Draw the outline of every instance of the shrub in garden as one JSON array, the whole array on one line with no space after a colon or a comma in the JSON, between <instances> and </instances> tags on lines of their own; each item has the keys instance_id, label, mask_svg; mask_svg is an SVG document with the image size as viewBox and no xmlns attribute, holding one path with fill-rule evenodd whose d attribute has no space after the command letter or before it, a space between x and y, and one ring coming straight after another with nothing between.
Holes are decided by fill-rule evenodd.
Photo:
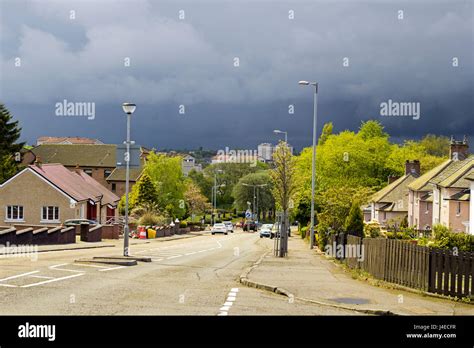
<instances>
[{"instance_id":1,"label":"shrub in garden","mask_svg":"<svg viewBox=\"0 0 474 348\"><path fill-rule=\"evenodd\" d=\"M180 221L179 226L181 228L186 228L188 226L188 222L184 221Z\"/></svg>"},{"instance_id":2,"label":"shrub in garden","mask_svg":"<svg viewBox=\"0 0 474 348\"><path fill-rule=\"evenodd\" d=\"M351 207L349 214L345 220L344 229L348 234L354 235L360 237L364 237L364 229L363 214L360 208L360 203L354 202Z\"/></svg>"},{"instance_id":3,"label":"shrub in garden","mask_svg":"<svg viewBox=\"0 0 474 348\"><path fill-rule=\"evenodd\" d=\"M151 213L144 213L138 220L138 225L151 226L164 224L165 222L165 218L161 216Z\"/></svg>"},{"instance_id":4,"label":"shrub in garden","mask_svg":"<svg viewBox=\"0 0 474 348\"><path fill-rule=\"evenodd\" d=\"M380 226L378 222L370 222L364 225L364 233L365 237L367 237L376 238L381 236L381 230Z\"/></svg>"},{"instance_id":5,"label":"shrub in garden","mask_svg":"<svg viewBox=\"0 0 474 348\"><path fill-rule=\"evenodd\" d=\"M459 251L465 251L474 252L474 236L466 233L460 233L452 232L448 227L438 224L433 227L434 240L433 247L439 248L452 249L456 247Z\"/></svg>"},{"instance_id":6,"label":"shrub in garden","mask_svg":"<svg viewBox=\"0 0 474 348\"><path fill-rule=\"evenodd\" d=\"M304 239L306 236L308 230L308 226L305 226L301 228L300 231L301 238Z\"/></svg>"}]
</instances>

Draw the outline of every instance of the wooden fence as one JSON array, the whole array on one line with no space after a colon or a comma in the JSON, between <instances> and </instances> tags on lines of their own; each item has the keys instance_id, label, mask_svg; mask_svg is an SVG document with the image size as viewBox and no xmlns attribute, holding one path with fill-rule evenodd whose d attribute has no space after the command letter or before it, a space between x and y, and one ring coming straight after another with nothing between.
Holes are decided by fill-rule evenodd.
<instances>
[{"instance_id":1,"label":"wooden fence","mask_svg":"<svg viewBox=\"0 0 474 348\"><path fill-rule=\"evenodd\" d=\"M455 256L451 250L431 249L427 247L417 245L409 241L396 240L381 238L362 238L350 235L345 238L339 236L329 239L331 243L341 244L346 243L341 247L345 250L344 259L349 267L361 269L373 275L375 278L409 287L440 294L461 297L467 297L474 296L474 253L466 252L460 252ZM358 249L360 253L353 253Z\"/></svg>"}]
</instances>

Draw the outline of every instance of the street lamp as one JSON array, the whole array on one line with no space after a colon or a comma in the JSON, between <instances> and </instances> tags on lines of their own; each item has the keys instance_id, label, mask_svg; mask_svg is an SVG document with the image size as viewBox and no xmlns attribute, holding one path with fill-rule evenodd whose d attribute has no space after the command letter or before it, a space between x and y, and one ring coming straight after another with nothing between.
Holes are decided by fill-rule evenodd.
<instances>
[{"instance_id":1,"label":"street lamp","mask_svg":"<svg viewBox=\"0 0 474 348\"><path fill-rule=\"evenodd\" d=\"M285 143L287 143L287 132L285 131L277 130L272 131L276 134L284 134L285 136Z\"/></svg>"},{"instance_id":2,"label":"street lamp","mask_svg":"<svg viewBox=\"0 0 474 348\"><path fill-rule=\"evenodd\" d=\"M129 173L130 151L130 128L131 116L134 112L136 108L136 105L132 103L123 103L122 106L123 110L127 115L127 127L126 150L125 158L126 166L126 190L125 213L124 240L124 256L129 256L129 226L128 222L129 208Z\"/></svg>"},{"instance_id":3,"label":"street lamp","mask_svg":"<svg viewBox=\"0 0 474 348\"><path fill-rule=\"evenodd\" d=\"M211 193L212 197L212 202L213 210L211 214L211 225L213 225L215 221L214 216L214 212L217 208L217 174L223 173L224 171L218 168L214 174L214 182L213 189Z\"/></svg>"},{"instance_id":4,"label":"street lamp","mask_svg":"<svg viewBox=\"0 0 474 348\"><path fill-rule=\"evenodd\" d=\"M310 85L314 87L314 100L313 104L314 108L313 119L313 138L312 161L312 173L311 196L311 216L310 237L310 249L313 249L314 245L314 218L315 184L315 171L316 149L316 144L317 122L317 106L318 82L312 82L301 80L303 81L299 81L299 85L306 86Z\"/></svg>"},{"instance_id":5,"label":"street lamp","mask_svg":"<svg viewBox=\"0 0 474 348\"><path fill-rule=\"evenodd\" d=\"M253 187L254 191L253 196L253 209L254 211L255 209L255 214L257 217L258 219L258 197L257 200L257 206L256 203L256 188L263 187L267 186L269 184L259 184L251 185L253 184L242 183L243 186L252 187ZM249 203L251 202L246 202ZM251 212L254 213L253 211Z\"/></svg>"}]
</instances>

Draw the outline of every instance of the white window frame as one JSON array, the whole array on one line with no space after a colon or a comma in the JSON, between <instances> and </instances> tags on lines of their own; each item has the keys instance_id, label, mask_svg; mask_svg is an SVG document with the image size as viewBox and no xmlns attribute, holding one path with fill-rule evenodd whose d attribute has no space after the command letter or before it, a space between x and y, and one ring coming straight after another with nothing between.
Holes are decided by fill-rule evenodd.
<instances>
[{"instance_id":1,"label":"white window frame","mask_svg":"<svg viewBox=\"0 0 474 348\"><path fill-rule=\"evenodd\" d=\"M5 222L24 222L24 207L21 205L7 205L5 208ZM18 209L18 219L8 218L8 214L9 208L14 208L12 207L17 207ZM21 219L20 216L20 209L18 208L21 208ZM12 209L11 216L13 216L13 211Z\"/></svg>"},{"instance_id":2,"label":"white window frame","mask_svg":"<svg viewBox=\"0 0 474 348\"><path fill-rule=\"evenodd\" d=\"M40 210L40 222L43 223L59 223L60 221L60 210L59 206L42 206ZM49 217L49 208L53 208L53 217L51 220ZM46 207L46 220L43 216L43 211ZM56 212L56 207L57 209L57 215Z\"/></svg>"}]
</instances>

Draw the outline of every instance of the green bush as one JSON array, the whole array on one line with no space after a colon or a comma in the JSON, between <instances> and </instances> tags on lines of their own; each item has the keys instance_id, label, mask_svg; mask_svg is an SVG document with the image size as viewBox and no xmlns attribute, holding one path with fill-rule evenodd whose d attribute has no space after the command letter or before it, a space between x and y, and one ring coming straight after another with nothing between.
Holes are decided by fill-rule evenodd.
<instances>
[{"instance_id":1,"label":"green bush","mask_svg":"<svg viewBox=\"0 0 474 348\"><path fill-rule=\"evenodd\" d=\"M308 226L305 226L301 228L300 231L301 238L304 239L306 236L308 230Z\"/></svg>"},{"instance_id":2,"label":"green bush","mask_svg":"<svg viewBox=\"0 0 474 348\"><path fill-rule=\"evenodd\" d=\"M456 248L460 251L465 251L474 252L474 235L470 235L465 233L456 233L451 231L448 227L438 224L433 227L434 242L432 245L433 247L438 248L451 249Z\"/></svg>"},{"instance_id":3,"label":"green bush","mask_svg":"<svg viewBox=\"0 0 474 348\"><path fill-rule=\"evenodd\" d=\"M180 221L179 226L181 228L186 228L188 226L188 222L184 221Z\"/></svg>"},{"instance_id":4,"label":"green bush","mask_svg":"<svg viewBox=\"0 0 474 348\"><path fill-rule=\"evenodd\" d=\"M377 223L370 222L364 225L364 235L367 237L375 238L380 237L381 233L381 229L379 224Z\"/></svg>"},{"instance_id":5,"label":"green bush","mask_svg":"<svg viewBox=\"0 0 474 348\"><path fill-rule=\"evenodd\" d=\"M386 232L385 234L388 239L400 239L405 240L412 239L412 238L408 233L404 232Z\"/></svg>"},{"instance_id":6,"label":"green bush","mask_svg":"<svg viewBox=\"0 0 474 348\"><path fill-rule=\"evenodd\" d=\"M151 213L144 213L138 220L138 225L149 226L160 225L165 223L166 222L164 217Z\"/></svg>"},{"instance_id":7,"label":"green bush","mask_svg":"<svg viewBox=\"0 0 474 348\"><path fill-rule=\"evenodd\" d=\"M329 227L324 224L320 223L317 227L317 231L318 239L317 237L318 245L318 246L320 250L324 250L324 249L328 242L329 238Z\"/></svg>"}]
</instances>

